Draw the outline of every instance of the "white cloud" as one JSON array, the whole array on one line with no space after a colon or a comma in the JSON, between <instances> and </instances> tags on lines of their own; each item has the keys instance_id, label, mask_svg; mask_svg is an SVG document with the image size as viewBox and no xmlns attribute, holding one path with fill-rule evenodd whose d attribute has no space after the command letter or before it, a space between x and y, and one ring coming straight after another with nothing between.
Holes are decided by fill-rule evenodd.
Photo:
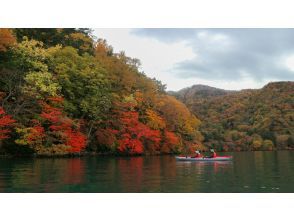
<instances>
[{"instance_id":1,"label":"white cloud","mask_svg":"<svg viewBox=\"0 0 294 220\"><path fill-rule=\"evenodd\" d=\"M127 56L140 59L142 64L142 68L145 73L150 77L154 77L166 83L170 77L169 73L165 71L171 68L175 63L194 58L196 56L190 47L188 47L184 41L180 42L172 43L167 43L161 42L155 39L147 38L143 38L136 35L132 35L130 29L95 29L95 35L99 38L103 38L107 40L109 44L113 46L115 52L124 51L126 52Z\"/></svg>"},{"instance_id":2,"label":"white cloud","mask_svg":"<svg viewBox=\"0 0 294 220\"><path fill-rule=\"evenodd\" d=\"M286 66L289 70L294 71L294 55L289 56L287 59L286 57L285 64Z\"/></svg>"},{"instance_id":3,"label":"white cloud","mask_svg":"<svg viewBox=\"0 0 294 220\"><path fill-rule=\"evenodd\" d=\"M251 88L260 88L270 81L289 80L293 79L294 75L294 45L292 41L294 34L294 30L290 29L134 29L95 29L95 35L99 38L105 38L114 48L115 52L125 51L128 56L140 59L142 63L142 70L150 77L154 77L166 84L168 90L178 90L194 84L203 84L220 88L235 90ZM293 54L293 56L284 57L283 54Z\"/></svg>"}]
</instances>

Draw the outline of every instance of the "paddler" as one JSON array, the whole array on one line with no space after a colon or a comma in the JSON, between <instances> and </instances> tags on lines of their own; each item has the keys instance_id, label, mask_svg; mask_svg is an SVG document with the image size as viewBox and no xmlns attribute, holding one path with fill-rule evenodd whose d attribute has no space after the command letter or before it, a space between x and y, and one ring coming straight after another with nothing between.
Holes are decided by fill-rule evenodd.
<instances>
[{"instance_id":1,"label":"paddler","mask_svg":"<svg viewBox=\"0 0 294 220\"><path fill-rule=\"evenodd\" d=\"M195 155L196 153L195 158L198 158L202 157L202 156L199 150L196 150L195 153Z\"/></svg>"},{"instance_id":2,"label":"paddler","mask_svg":"<svg viewBox=\"0 0 294 220\"><path fill-rule=\"evenodd\" d=\"M210 149L211 155L210 154L209 158L215 158L217 156L214 150L215 149Z\"/></svg>"}]
</instances>

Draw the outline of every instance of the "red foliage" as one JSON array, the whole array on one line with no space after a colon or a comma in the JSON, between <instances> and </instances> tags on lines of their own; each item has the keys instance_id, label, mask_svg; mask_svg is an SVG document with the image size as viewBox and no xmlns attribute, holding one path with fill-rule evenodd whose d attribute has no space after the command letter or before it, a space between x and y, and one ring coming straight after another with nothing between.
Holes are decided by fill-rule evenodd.
<instances>
[{"instance_id":1,"label":"red foliage","mask_svg":"<svg viewBox=\"0 0 294 220\"><path fill-rule=\"evenodd\" d=\"M66 144L67 146L71 146L70 152L79 152L83 149L85 148L86 144L86 136L81 133L82 132L76 131L71 130L73 129L69 129L65 131L65 134L67 138L65 145Z\"/></svg>"},{"instance_id":2,"label":"red foliage","mask_svg":"<svg viewBox=\"0 0 294 220\"><path fill-rule=\"evenodd\" d=\"M165 130L164 133L164 141L161 151L165 153L170 153L173 148L180 144L180 140L178 136L175 135L175 133Z\"/></svg>"},{"instance_id":3,"label":"red foliage","mask_svg":"<svg viewBox=\"0 0 294 220\"><path fill-rule=\"evenodd\" d=\"M60 138L62 138L65 145L70 146L69 152L79 152L85 148L87 139L85 135L81 133L78 129L73 129L74 123L71 119L64 116L62 112L62 108L58 107L55 107L49 104L45 103L41 103L43 112L40 115L42 119L50 124L49 127L50 131L54 133L59 134ZM54 104L62 103L64 99L57 97L53 98L48 99Z\"/></svg>"},{"instance_id":4,"label":"red foliage","mask_svg":"<svg viewBox=\"0 0 294 220\"><path fill-rule=\"evenodd\" d=\"M142 154L143 152L143 145L141 141L137 139L132 139L128 137L124 137L123 139L119 140L119 151L123 152L127 152L131 154Z\"/></svg>"},{"instance_id":5,"label":"red foliage","mask_svg":"<svg viewBox=\"0 0 294 220\"><path fill-rule=\"evenodd\" d=\"M57 108L53 107L46 103L42 103L42 108L43 110L40 116L44 119L47 120L52 123L57 123L59 122L61 117L62 117L62 112L60 108Z\"/></svg>"},{"instance_id":6,"label":"red foliage","mask_svg":"<svg viewBox=\"0 0 294 220\"><path fill-rule=\"evenodd\" d=\"M53 103L61 103L62 104L64 100L62 97L49 97L51 98L46 98Z\"/></svg>"},{"instance_id":7,"label":"red foliage","mask_svg":"<svg viewBox=\"0 0 294 220\"><path fill-rule=\"evenodd\" d=\"M172 145L176 145L179 144L179 137L176 136L175 133L169 131L165 131L165 138L168 143Z\"/></svg>"},{"instance_id":8,"label":"red foliage","mask_svg":"<svg viewBox=\"0 0 294 220\"><path fill-rule=\"evenodd\" d=\"M6 115L4 110L1 106L0 109L0 140L9 138L9 136L8 134L12 131L8 128L12 126L15 121L15 119L14 121L10 115Z\"/></svg>"},{"instance_id":9,"label":"red foliage","mask_svg":"<svg viewBox=\"0 0 294 220\"><path fill-rule=\"evenodd\" d=\"M139 116L138 112L132 111L128 111L126 112L122 112L120 115L120 120L122 127L120 130L118 139L119 145L118 150L125 153L132 154L141 154L144 152L144 148L143 144L147 141L151 141L152 142L154 147L158 148L161 140L160 135L160 131L151 129L147 126L139 121Z\"/></svg>"},{"instance_id":10,"label":"red foliage","mask_svg":"<svg viewBox=\"0 0 294 220\"><path fill-rule=\"evenodd\" d=\"M43 141L42 140L45 136L45 131L43 127L39 125L36 125L30 129L30 132L27 138L28 143L35 143L39 141Z\"/></svg>"}]
</instances>

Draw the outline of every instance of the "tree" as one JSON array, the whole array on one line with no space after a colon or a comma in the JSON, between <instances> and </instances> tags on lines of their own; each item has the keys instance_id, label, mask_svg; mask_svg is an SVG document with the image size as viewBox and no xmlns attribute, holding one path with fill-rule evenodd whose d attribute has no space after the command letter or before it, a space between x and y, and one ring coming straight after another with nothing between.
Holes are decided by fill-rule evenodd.
<instances>
[{"instance_id":1,"label":"tree","mask_svg":"<svg viewBox=\"0 0 294 220\"><path fill-rule=\"evenodd\" d=\"M57 137L55 141L60 142L65 145L70 147L67 151L75 153L80 152L86 147L86 136L79 131L79 127L78 123L74 129L74 123L71 119L64 116L61 108L57 107L53 107L52 105L45 103L41 103L43 110L40 116L44 122L49 124L49 131L53 136ZM48 100L53 104L58 104L63 102L63 98L52 98Z\"/></svg>"},{"instance_id":2,"label":"tree","mask_svg":"<svg viewBox=\"0 0 294 220\"><path fill-rule=\"evenodd\" d=\"M96 132L97 145L99 145L98 147L100 152L110 152L115 153L116 151L117 144L117 140L116 136L118 132L119 131L114 129L108 128L98 128Z\"/></svg>"},{"instance_id":3,"label":"tree","mask_svg":"<svg viewBox=\"0 0 294 220\"><path fill-rule=\"evenodd\" d=\"M5 139L9 138L9 133L11 132L11 128L13 125L15 121L10 115L5 114L4 108L0 107L0 141L4 139Z\"/></svg>"},{"instance_id":4,"label":"tree","mask_svg":"<svg viewBox=\"0 0 294 220\"><path fill-rule=\"evenodd\" d=\"M51 73L47 72L30 72L24 77L25 84L23 88L24 93L32 97L37 97L35 98L40 99L48 97L53 97L58 95L60 91L61 87L59 85L54 79Z\"/></svg>"},{"instance_id":5,"label":"tree","mask_svg":"<svg viewBox=\"0 0 294 220\"><path fill-rule=\"evenodd\" d=\"M198 128L200 125L200 120L193 115L191 113L184 104L180 102L173 97L165 95L162 95L158 104L158 108L163 114L163 116L167 122L167 129L178 133L185 139L189 141L193 140L196 141L201 142L203 138L201 134L199 133Z\"/></svg>"},{"instance_id":6,"label":"tree","mask_svg":"<svg viewBox=\"0 0 294 220\"><path fill-rule=\"evenodd\" d=\"M11 30L6 28L0 28L0 52L6 52L8 48L15 44L16 42L16 40L13 35Z\"/></svg>"},{"instance_id":7,"label":"tree","mask_svg":"<svg viewBox=\"0 0 294 220\"><path fill-rule=\"evenodd\" d=\"M254 134L256 135L251 136L253 137L252 142L252 146L254 150L259 150L261 147L263 143L263 140L260 135Z\"/></svg>"},{"instance_id":8,"label":"tree","mask_svg":"<svg viewBox=\"0 0 294 220\"><path fill-rule=\"evenodd\" d=\"M92 57L88 55L80 56L77 52L77 50L71 47L66 47L53 53L53 64L51 68L62 88L62 93L65 99L65 109L73 118L81 118L88 124L87 129L88 127L87 135L89 139L97 128L97 124L106 119L107 115L111 106L112 96L109 82L106 77L107 73Z\"/></svg>"},{"instance_id":9,"label":"tree","mask_svg":"<svg viewBox=\"0 0 294 220\"><path fill-rule=\"evenodd\" d=\"M264 140L263 142L263 146L262 147L266 150L273 150L274 149L274 145L272 141L270 140Z\"/></svg>"},{"instance_id":10,"label":"tree","mask_svg":"<svg viewBox=\"0 0 294 220\"><path fill-rule=\"evenodd\" d=\"M113 54L113 48L109 45L108 45L106 40L104 39L98 39L95 46L95 56L98 57L112 56Z\"/></svg>"},{"instance_id":11,"label":"tree","mask_svg":"<svg viewBox=\"0 0 294 220\"><path fill-rule=\"evenodd\" d=\"M14 119L24 121L33 117L31 116L39 111L38 99L45 99L51 96L57 96L60 92L60 87L53 74L49 71L48 66L51 61L51 52L61 49L57 47L45 49L43 43L35 40L29 40L25 37L24 40L18 43L7 52L7 57L2 61L0 61L0 88L3 93L2 104L9 114L13 115Z\"/></svg>"},{"instance_id":12,"label":"tree","mask_svg":"<svg viewBox=\"0 0 294 220\"><path fill-rule=\"evenodd\" d=\"M198 116L202 123L199 130L205 135L204 145L207 145L214 142L223 142L233 150L239 147L243 150L254 150L252 137L258 135L265 140L270 140L275 144L278 149L286 149L292 146L286 143L287 137L282 135L292 136L293 132L294 123L293 106L293 82L277 82L270 83L261 89L236 91L229 91L213 88L209 88L197 85L180 91L172 94L180 100L184 102L193 113ZM262 139L254 139L254 145L256 149L262 149ZM279 145L277 144L278 139Z\"/></svg>"},{"instance_id":13,"label":"tree","mask_svg":"<svg viewBox=\"0 0 294 220\"><path fill-rule=\"evenodd\" d=\"M76 28L21 28L17 29L13 29L19 41L22 41L25 36L30 40L35 40L43 42L46 48L53 47L57 45L61 45L64 47L71 46L77 49L80 54L86 53L93 54L94 44L93 38L91 34L91 29L83 28L78 29Z\"/></svg>"},{"instance_id":14,"label":"tree","mask_svg":"<svg viewBox=\"0 0 294 220\"><path fill-rule=\"evenodd\" d=\"M165 128L166 126L164 119L160 116L154 111L152 109L148 109L146 110L147 126L148 126L153 129L157 130Z\"/></svg>"},{"instance_id":15,"label":"tree","mask_svg":"<svg viewBox=\"0 0 294 220\"><path fill-rule=\"evenodd\" d=\"M120 117L121 127L119 130L118 139L118 151L123 153L132 154L142 154L144 151L144 144L148 145L149 151L155 152L153 151L159 150L160 138L160 132L157 130L153 130L139 121L139 116L137 112L132 111L128 111L120 113Z\"/></svg>"},{"instance_id":16,"label":"tree","mask_svg":"<svg viewBox=\"0 0 294 220\"><path fill-rule=\"evenodd\" d=\"M278 149L287 149L288 145L288 139L291 137L288 135L277 135L276 138L276 145Z\"/></svg>"},{"instance_id":17,"label":"tree","mask_svg":"<svg viewBox=\"0 0 294 220\"><path fill-rule=\"evenodd\" d=\"M163 136L163 143L161 148L161 152L164 153L174 153L179 151L180 143L180 139L179 137L175 135L175 133L165 130Z\"/></svg>"},{"instance_id":18,"label":"tree","mask_svg":"<svg viewBox=\"0 0 294 220\"><path fill-rule=\"evenodd\" d=\"M42 107L42 111L37 119L31 120L32 127L18 128L17 131L20 137L16 141L17 144L24 145L29 147L39 154L58 154L77 153L81 152L86 146L86 136L82 134L79 130L79 124L75 124L72 120L64 115L62 111L62 107L63 99L59 97L52 98L48 98L46 103L45 101L39 101Z\"/></svg>"},{"instance_id":19,"label":"tree","mask_svg":"<svg viewBox=\"0 0 294 220\"><path fill-rule=\"evenodd\" d=\"M12 134L15 142L28 152L51 155L56 154L78 153L87 150L125 154L145 154L172 153L181 151L184 146L194 147L201 145L202 137L199 131L200 121L180 102L165 93L165 86L158 80L149 78L140 68L141 63L139 59L128 57L124 52L114 53L112 47L104 40L99 40L95 42L89 29L59 29L14 29L13 32L16 36L18 42L5 47L5 51L0 51L0 105L17 121L16 131Z\"/></svg>"}]
</instances>

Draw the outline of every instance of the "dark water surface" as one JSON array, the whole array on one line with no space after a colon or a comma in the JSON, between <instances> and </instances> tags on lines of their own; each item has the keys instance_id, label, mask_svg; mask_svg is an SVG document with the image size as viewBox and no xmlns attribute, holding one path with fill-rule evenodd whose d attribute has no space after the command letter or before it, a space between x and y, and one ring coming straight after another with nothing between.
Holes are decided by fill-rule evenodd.
<instances>
[{"instance_id":1,"label":"dark water surface","mask_svg":"<svg viewBox=\"0 0 294 220\"><path fill-rule=\"evenodd\" d=\"M113 158L97 157L44 159L40 158L30 159L0 159L0 192L294 192L294 152L284 151L278 152L253 152L227 153L227 155L234 155L233 162L179 162L172 156L137 157L129 158Z\"/></svg>"}]
</instances>

